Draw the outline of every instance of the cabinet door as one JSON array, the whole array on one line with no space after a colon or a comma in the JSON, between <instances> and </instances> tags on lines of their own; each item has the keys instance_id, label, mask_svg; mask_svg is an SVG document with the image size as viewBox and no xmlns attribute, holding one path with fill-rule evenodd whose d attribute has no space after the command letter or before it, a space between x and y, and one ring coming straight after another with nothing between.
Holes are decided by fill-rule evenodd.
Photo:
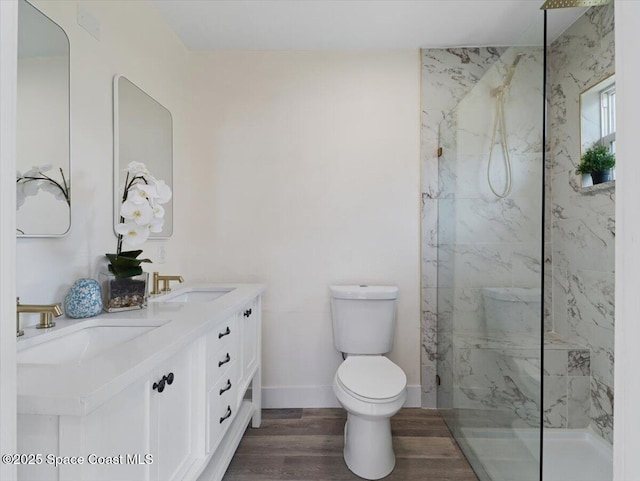
<instances>
[{"instance_id":1,"label":"cabinet door","mask_svg":"<svg viewBox=\"0 0 640 481\"><path fill-rule=\"evenodd\" d=\"M240 312L240 317L242 325L242 351L241 388L244 389L248 383L249 379L256 367L258 362L259 346L258 347L260 314L260 304L258 298Z\"/></svg>"},{"instance_id":2,"label":"cabinet door","mask_svg":"<svg viewBox=\"0 0 640 481\"><path fill-rule=\"evenodd\" d=\"M154 478L162 481L167 480L181 480L184 474L194 460L195 430L193 415L195 411L195 397L194 392L195 346L182 350L161 365L158 371L155 390L151 385L153 410L156 417L154 423L155 438L157 442L153 465L157 474ZM164 378L164 388L161 393L157 386Z\"/></svg>"},{"instance_id":3,"label":"cabinet door","mask_svg":"<svg viewBox=\"0 0 640 481\"><path fill-rule=\"evenodd\" d=\"M106 457L102 463L86 463L81 466L82 473L75 476L68 472L74 470L75 466L60 466L60 479L101 480L105 481L120 480L130 480L143 481L152 480L152 467L145 455L152 454L154 449L149 430L152 413L150 407L151 399L148 378L134 383L83 419L78 417L60 416L60 456L77 456L80 444L85 458L91 454ZM82 435L76 436L77 429L82 429ZM122 461L116 465L111 463L118 460Z\"/></svg>"}]
</instances>

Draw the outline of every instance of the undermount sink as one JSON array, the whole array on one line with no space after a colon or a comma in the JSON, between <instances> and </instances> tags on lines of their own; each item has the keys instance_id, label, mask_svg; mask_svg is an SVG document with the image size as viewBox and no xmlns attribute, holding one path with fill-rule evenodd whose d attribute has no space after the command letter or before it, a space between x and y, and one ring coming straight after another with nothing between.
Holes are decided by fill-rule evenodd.
<instances>
[{"instance_id":1,"label":"undermount sink","mask_svg":"<svg viewBox=\"0 0 640 481\"><path fill-rule=\"evenodd\" d=\"M153 326L146 323L133 324L130 320L114 325L112 321L107 324L86 323L87 325L74 330L44 339L40 342L29 344L22 349L18 342L17 362L23 364L66 364L73 363L80 364L118 345L134 339L161 326L165 322L155 322Z\"/></svg>"},{"instance_id":2,"label":"undermount sink","mask_svg":"<svg viewBox=\"0 0 640 481\"><path fill-rule=\"evenodd\" d=\"M189 303L205 303L213 301L234 290L234 288L224 287L194 287L192 288L185 288L153 298L153 302L166 302Z\"/></svg>"}]
</instances>

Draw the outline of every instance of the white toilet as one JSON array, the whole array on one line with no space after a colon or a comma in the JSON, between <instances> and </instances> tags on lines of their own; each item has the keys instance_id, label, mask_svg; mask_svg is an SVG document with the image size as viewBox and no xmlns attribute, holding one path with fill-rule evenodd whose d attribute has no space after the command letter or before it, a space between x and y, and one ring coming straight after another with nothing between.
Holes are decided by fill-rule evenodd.
<instances>
[{"instance_id":1,"label":"white toilet","mask_svg":"<svg viewBox=\"0 0 640 481\"><path fill-rule=\"evenodd\" d=\"M392 350L395 324L398 288L394 286L330 286L335 347L348 357L339 367L334 377L333 390L340 404L346 409L348 416L345 426L344 459L350 470L360 477L373 480L385 477L393 470L395 463L391 434L390 418L397 413L406 401L406 376L402 369L382 355Z\"/></svg>"}]
</instances>

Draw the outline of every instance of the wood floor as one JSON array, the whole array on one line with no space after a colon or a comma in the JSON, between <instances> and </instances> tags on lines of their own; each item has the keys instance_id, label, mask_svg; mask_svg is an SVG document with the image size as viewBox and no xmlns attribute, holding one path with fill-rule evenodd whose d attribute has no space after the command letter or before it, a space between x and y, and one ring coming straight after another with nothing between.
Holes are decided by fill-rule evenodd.
<instances>
[{"instance_id":1,"label":"wood floor","mask_svg":"<svg viewBox=\"0 0 640 481\"><path fill-rule=\"evenodd\" d=\"M343 429L347 414L341 409L286 409L282 410L263 410L262 426L258 429L248 429L222 481L356 481L361 479L350 472L343 460ZM384 481L478 481L476 477L448 430L440 415L436 411L417 409L402 409L392 420L393 443L397 461L394 471Z\"/></svg>"}]
</instances>

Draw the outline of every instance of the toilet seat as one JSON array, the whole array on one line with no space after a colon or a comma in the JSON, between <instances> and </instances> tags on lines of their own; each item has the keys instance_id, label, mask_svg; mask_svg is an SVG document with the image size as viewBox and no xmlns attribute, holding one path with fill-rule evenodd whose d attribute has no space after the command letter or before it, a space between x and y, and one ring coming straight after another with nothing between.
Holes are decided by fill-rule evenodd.
<instances>
[{"instance_id":1,"label":"toilet seat","mask_svg":"<svg viewBox=\"0 0 640 481\"><path fill-rule=\"evenodd\" d=\"M387 403L392 402L405 395L407 380L406 376L402 369L387 358L379 356L350 356L339 366L335 378L336 382L349 394L355 398L368 403Z\"/></svg>"}]
</instances>

